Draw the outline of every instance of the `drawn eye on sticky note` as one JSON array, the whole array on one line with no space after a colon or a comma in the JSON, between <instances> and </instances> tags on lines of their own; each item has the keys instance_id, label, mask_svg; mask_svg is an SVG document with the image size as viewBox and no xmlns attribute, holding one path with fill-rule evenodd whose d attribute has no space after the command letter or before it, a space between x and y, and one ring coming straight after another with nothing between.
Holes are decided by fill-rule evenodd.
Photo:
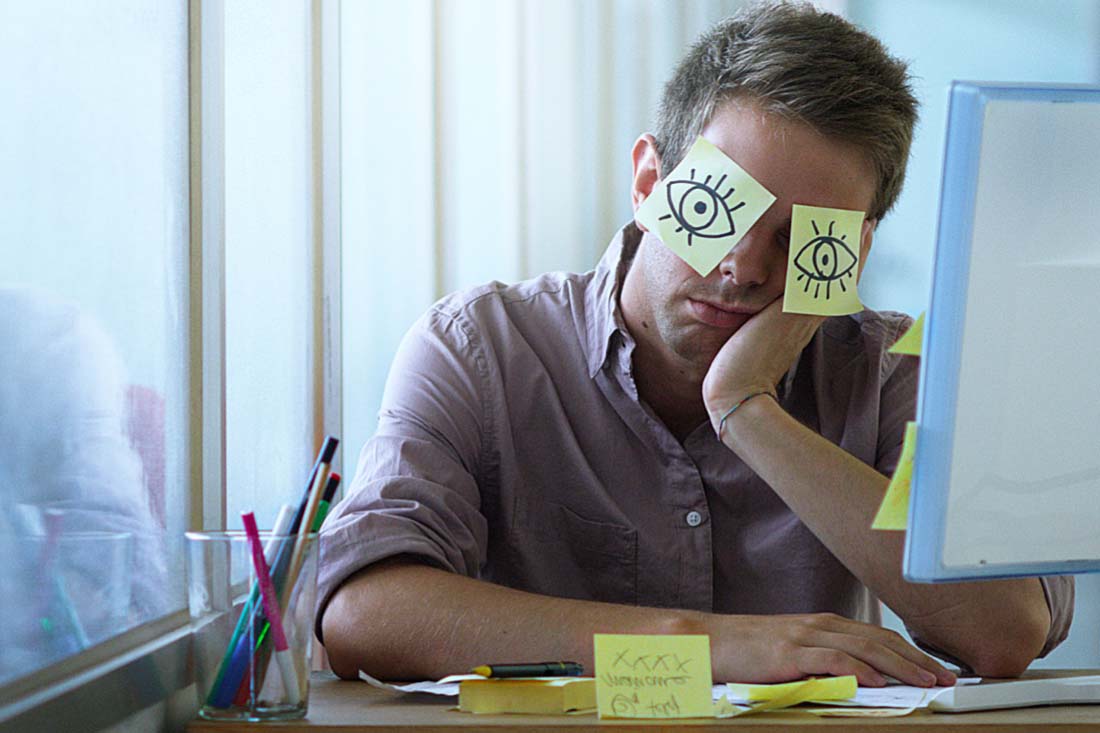
<instances>
[{"instance_id":1,"label":"drawn eye on sticky note","mask_svg":"<svg viewBox=\"0 0 1100 733\"><path fill-rule=\"evenodd\" d=\"M662 242L704 277L722 260L775 200L774 196L718 148L700 136L680 164L656 186L637 211L638 221L660 238Z\"/></svg>"},{"instance_id":2,"label":"drawn eye on sticky note","mask_svg":"<svg viewBox=\"0 0 1100 733\"><path fill-rule=\"evenodd\" d=\"M783 309L787 312L824 315L845 315L863 310L857 289L862 229L865 212L807 206L795 204L792 211L791 234Z\"/></svg>"}]
</instances>

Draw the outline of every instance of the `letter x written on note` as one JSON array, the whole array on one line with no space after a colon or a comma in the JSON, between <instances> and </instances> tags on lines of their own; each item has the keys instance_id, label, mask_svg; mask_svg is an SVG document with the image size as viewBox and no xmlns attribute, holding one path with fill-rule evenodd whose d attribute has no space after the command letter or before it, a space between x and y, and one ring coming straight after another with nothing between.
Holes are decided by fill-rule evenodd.
<instances>
[{"instance_id":1,"label":"letter x written on note","mask_svg":"<svg viewBox=\"0 0 1100 733\"><path fill-rule=\"evenodd\" d=\"M714 717L709 637L704 635L633 635L595 634L594 639L595 674L599 717L630 718L675 718Z\"/></svg>"}]
</instances>

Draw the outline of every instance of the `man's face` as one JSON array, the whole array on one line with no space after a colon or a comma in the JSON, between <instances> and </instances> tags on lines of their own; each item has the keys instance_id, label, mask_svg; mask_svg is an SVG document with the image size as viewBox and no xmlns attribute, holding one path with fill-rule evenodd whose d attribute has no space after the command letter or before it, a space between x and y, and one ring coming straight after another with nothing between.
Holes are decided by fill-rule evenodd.
<instances>
[{"instance_id":1,"label":"man's face","mask_svg":"<svg viewBox=\"0 0 1100 733\"><path fill-rule=\"evenodd\" d=\"M732 101L718 108L702 134L778 198L713 271L703 278L651 233L645 234L627 278L622 295L623 309L635 337L657 347L667 357L678 357L704 372L720 348L740 326L784 292L792 208L795 203L823 207L867 211L871 205L876 183L871 165L858 149L824 137L808 126L759 111L749 103ZM643 138L635 148L634 209L651 191L656 178L638 174L647 165L656 166L655 150L646 156ZM863 239L868 246L874 222L864 222Z\"/></svg>"}]
</instances>

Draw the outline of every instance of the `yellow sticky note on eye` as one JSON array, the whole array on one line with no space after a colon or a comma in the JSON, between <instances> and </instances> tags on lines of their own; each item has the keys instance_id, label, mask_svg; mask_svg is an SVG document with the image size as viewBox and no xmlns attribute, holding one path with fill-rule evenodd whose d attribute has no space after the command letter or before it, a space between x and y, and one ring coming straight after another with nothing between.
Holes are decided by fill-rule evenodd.
<instances>
[{"instance_id":1,"label":"yellow sticky note on eye","mask_svg":"<svg viewBox=\"0 0 1100 733\"><path fill-rule=\"evenodd\" d=\"M636 212L636 219L702 276L708 275L771 205L776 200L773 195L712 143L700 136L680 164L656 186Z\"/></svg>"},{"instance_id":2,"label":"yellow sticky note on eye","mask_svg":"<svg viewBox=\"0 0 1100 733\"><path fill-rule=\"evenodd\" d=\"M863 308L857 292L861 239L865 212L807 206L795 204L792 211L791 232L783 310L787 312L833 316L859 312Z\"/></svg>"},{"instance_id":3,"label":"yellow sticky note on eye","mask_svg":"<svg viewBox=\"0 0 1100 733\"><path fill-rule=\"evenodd\" d=\"M597 706L600 717L673 719L677 718L714 717L709 637L705 635L644 635L594 634L594 648Z\"/></svg>"},{"instance_id":4,"label":"yellow sticky note on eye","mask_svg":"<svg viewBox=\"0 0 1100 733\"><path fill-rule=\"evenodd\" d=\"M885 530L903 530L907 528L910 488L917 437L917 423L911 421L907 423L902 451L898 464L879 509L872 524L872 529Z\"/></svg>"},{"instance_id":5,"label":"yellow sticky note on eye","mask_svg":"<svg viewBox=\"0 0 1100 733\"><path fill-rule=\"evenodd\" d=\"M925 314L922 312L917 319L913 322L908 330L893 344L888 351L893 353L916 356L921 356L922 350L924 323Z\"/></svg>"}]
</instances>

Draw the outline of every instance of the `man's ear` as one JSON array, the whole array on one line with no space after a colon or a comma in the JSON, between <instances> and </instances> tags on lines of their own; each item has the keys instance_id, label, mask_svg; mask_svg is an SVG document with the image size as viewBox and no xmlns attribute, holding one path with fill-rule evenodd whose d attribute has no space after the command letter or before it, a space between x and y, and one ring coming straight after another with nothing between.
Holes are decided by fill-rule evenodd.
<instances>
[{"instance_id":1,"label":"man's ear","mask_svg":"<svg viewBox=\"0 0 1100 733\"><path fill-rule=\"evenodd\" d=\"M859 271L857 274L857 279L861 274L866 264L869 253L871 249L874 233L878 223L878 219L866 219L863 223L861 233L860 250Z\"/></svg>"},{"instance_id":2,"label":"man's ear","mask_svg":"<svg viewBox=\"0 0 1100 733\"><path fill-rule=\"evenodd\" d=\"M645 133L636 140L632 150L633 174L631 195L633 208L635 212L646 198L650 195L660 179L660 163L655 140L652 134ZM644 226L635 220L636 225L643 231L648 231Z\"/></svg>"}]
</instances>

